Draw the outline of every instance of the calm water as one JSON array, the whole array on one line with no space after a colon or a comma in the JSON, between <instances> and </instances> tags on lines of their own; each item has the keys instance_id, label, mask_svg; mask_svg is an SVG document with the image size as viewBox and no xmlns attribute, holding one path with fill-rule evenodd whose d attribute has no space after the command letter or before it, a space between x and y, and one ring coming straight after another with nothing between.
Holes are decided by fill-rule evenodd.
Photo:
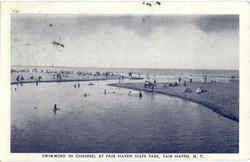
<instances>
[{"instance_id":1,"label":"calm water","mask_svg":"<svg viewBox=\"0 0 250 162\"><path fill-rule=\"evenodd\" d=\"M131 96L128 95L129 90L110 87L106 85L107 81L95 82L95 85L89 87L87 82L81 82L81 88L74 88L74 83L42 83L37 87L33 84L26 84L21 87L12 84L11 107L11 152L80 152L84 153L97 152L155 152L176 153L180 152L185 153L198 152L205 153L238 152L238 123L220 116L201 105L190 102L180 99L159 94L143 93L143 97L139 99L137 91L133 91ZM61 109L55 113L53 110L55 104ZM104 95L104 89L108 90L109 94ZM88 96L84 97L85 92Z\"/></svg>"}]
</instances>

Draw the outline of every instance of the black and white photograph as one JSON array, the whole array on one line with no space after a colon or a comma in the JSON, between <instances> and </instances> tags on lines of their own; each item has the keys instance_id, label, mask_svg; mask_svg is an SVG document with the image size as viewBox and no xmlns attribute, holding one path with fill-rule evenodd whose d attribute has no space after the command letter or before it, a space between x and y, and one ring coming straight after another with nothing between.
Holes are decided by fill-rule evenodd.
<instances>
[{"instance_id":1,"label":"black and white photograph","mask_svg":"<svg viewBox=\"0 0 250 162\"><path fill-rule=\"evenodd\" d=\"M11 74L10 143L10 153L214 153L239 153L239 51L239 14L203 14L183 15L161 14L105 14L101 15L75 14L21 14L17 13L11 15Z\"/></svg>"}]
</instances>

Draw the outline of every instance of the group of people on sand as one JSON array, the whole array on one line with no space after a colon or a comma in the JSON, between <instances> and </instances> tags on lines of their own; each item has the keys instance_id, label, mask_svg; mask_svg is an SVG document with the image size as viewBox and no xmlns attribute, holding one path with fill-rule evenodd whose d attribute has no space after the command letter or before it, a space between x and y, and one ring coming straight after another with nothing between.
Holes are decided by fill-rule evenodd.
<instances>
[{"instance_id":1,"label":"group of people on sand","mask_svg":"<svg viewBox=\"0 0 250 162\"><path fill-rule=\"evenodd\" d=\"M185 79L183 82L183 86L186 87L184 91L184 93L192 93L192 89L188 87L187 88L187 83ZM208 91L204 89L200 86L201 87L196 88L195 92L196 94L200 94ZM203 83L207 83L207 75L205 75L203 79ZM181 80L182 80L180 76L178 79L178 83L180 84L176 84L178 85L176 86L181 85ZM190 85L193 81L192 78L190 78L189 81Z\"/></svg>"},{"instance_id":2,"label":"group of people on sand","mask_svg":"<svg viewBox=\"0 0 250 162\"><path fill-rule=\"evenodd\" d=\"M183 82L183 86L186 87L187 85L187 81L185 80L184 79L182 83L182 79L183 78L179 77L176 82L170 83L168 83L168 86L171 87L175 87L180 86ZM193 81L191 77L189 80L189 83L192 83Z\"/></svg>"},{"instance_id":3,"label":"group of people on sand","mask_svg":"<svg viewBox=\"0 0 250 162\"><path fill-rule=\"evenodd\" d=\"M180 77L179 78L178 76L177 81L164 84L165 89L167 87L177 87L183 85L184 88L185 86L184 93L192 93L192 89L188 87L188 83L189 81L189 85L193 83L193 79L191 78L188 80L190 81L184 80ZM144 86L144 88L152 88L152 93L154 90L154 88L157 88L157 83L155 79L153 82L147 81L145 81ZM200 86L201 87L196 88L195 91L196 94L199 94L204 93L209 91L207 90ZM207 83L207 76L206 74L203 78L203 83Z\"/></svg>"}]
</instances>

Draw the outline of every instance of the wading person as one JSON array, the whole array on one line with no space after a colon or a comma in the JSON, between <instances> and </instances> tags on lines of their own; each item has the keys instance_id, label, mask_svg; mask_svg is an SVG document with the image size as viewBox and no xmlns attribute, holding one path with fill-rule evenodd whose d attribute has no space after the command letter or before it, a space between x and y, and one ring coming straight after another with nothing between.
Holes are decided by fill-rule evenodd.
<instances>
[{"instance_id":1,"label":"wading person","mask_svg":"<svg viewBox=\"0 0 250 162\"><path fill-rule=\"evenodd\" d=\"M139 94L139 98L142 98L142 92L140 90Z\"/></svg>"},{"instance_id":2,"label":"wading person","mask_svg":"<svg viewBox=\"0 0 250 162\"><path fill-rule=\"evenodd\" d=\"M59 108L58 109L56 104L54 104L54 108L53 111L56 116L56 112L60 109Z\"/></svg>"}]
</instances>

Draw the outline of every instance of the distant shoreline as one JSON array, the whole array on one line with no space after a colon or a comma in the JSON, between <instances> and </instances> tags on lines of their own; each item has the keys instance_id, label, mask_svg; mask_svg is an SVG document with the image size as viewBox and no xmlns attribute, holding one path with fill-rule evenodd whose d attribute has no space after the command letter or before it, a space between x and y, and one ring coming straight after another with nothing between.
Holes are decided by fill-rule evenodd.
<instances>
[{"instance_id":1,"label":"distant shoreline","mask_svg":"<svg viewBox=\"0 0 250 162\"><path fill-rule=\"evenodd\" d=\"M49 65L51 66L43 65L11 65L11 67L24 67L28 68L26 67L43 68L60 68L77 69L85 69L83 68L90 69L130 69L147 70L188 70L197 71L201 70L216 71L239 71L239 69L211 69L213 68L209 69L201 69L185 68L186 69L182 68L154 68L138 67L82 67L74 66L76 67L72 66L55 66Z\"/></svg>"},{"instance_id":2,"label":"distant shoreline","mask_svg":"<svg viewBox=\"0 0 250 162\"><path fill-rule=\"evenodd\" d=\"M81 82L94 81L98 81L113 80L118 80L116 79L68 79L66 80L41 80L37 83L44 83L59 82ZM25 81L19 82L21 81L17 82L11 82L11 85L22 84L34 83L38 82L34 80L29 80L31 81Z\"/></svg>"},{"instance_id":3,"label":"distant shoreline","mask_svg":"<svg viewBox=\"0 0 250 162\"><path fill-rule=\"evenodd\" d=\"M239 122L239 104L236 98L240 98L237 94L234 99L230 96L227 96L228 90L230 91L230 88L225 87L223 88L222 86L228 83L217 83L214 85L207 83L208 84L204 86L209 91L203 94L197 94L193 91L192 94L184 93L183 90L184 87L172 88L163 88L161 87L156 89L155 88L153 93L158 93L162 94L176 97L193 102L200 104L225 117L234 121ZM152 90L148 88L144 88L143 83L123 83L119 84L115 83L116 84L107 84L110 86L122 88L132 89L135 90L148 92L152 92ZM227 99L223 99L223 100L227 100L226 102L230 100L235 100L236 104L232 105L231 104L223 103L225 101L222 101L223 96L220 94L224 94ZM194 83L193 83L188 86L189 87L194 90L194 89L199 86L204 84L198 82ZM219 93L216 90L213 94L213 96L209 95L210 94L212 89L214 90L218 89Z\"/></svg>"}]
</instances>

